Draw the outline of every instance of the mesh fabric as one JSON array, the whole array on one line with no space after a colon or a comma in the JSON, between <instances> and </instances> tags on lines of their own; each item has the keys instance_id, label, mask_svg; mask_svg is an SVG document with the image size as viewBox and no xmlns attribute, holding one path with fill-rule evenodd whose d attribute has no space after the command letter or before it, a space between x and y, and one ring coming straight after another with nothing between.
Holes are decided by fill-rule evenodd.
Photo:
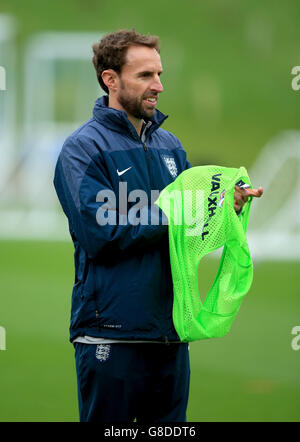
<instances>
[{"instance_id":1,"label":"mesh fabric","mask_svg":"<svg viewBox=\"0 0 300 442\"><path fill-rule=\"evenodd\" d=\"M173 320L176 331L183 342L190 342L196 340L223 336L227 334L239 310L243 298L251 286L253 275L253 266L246 236L252 197L244 206L242 212L238 217L234 209L234 197L235 185L240 179L251 186L250 180L245 168L229 168L218 166L200 166L188 169L182 173L162 191L156 203L164 211L169 221L168 231L171 267L174 291ZM213 283L205 297L201 293L202 303L198 288L198 267L202 257L222 247L223 251L216 276ZM200 275L202 279L206 275Z\"/></svg>"}]
</instances>

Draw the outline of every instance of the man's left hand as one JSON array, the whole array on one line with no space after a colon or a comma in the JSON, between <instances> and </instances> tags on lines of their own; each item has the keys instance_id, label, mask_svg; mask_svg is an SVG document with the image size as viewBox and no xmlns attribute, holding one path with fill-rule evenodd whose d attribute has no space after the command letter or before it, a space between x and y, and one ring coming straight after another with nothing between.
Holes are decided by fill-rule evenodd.
<instances>
[{"instance_id":1,"label":"man's left hand","mask_svg":"<svg viewBox=\"0 0 300 442\"><path fill-rule=\"evenodd\" d=\"M254 197L259 198L263 195L263 189L264 188L260 187L257 189L246 188L242 188L236 185L235 187L234 200L234 208L237 213L240 213L244 205L248 200L250 196Z\"/></svg>"}]
</instances>

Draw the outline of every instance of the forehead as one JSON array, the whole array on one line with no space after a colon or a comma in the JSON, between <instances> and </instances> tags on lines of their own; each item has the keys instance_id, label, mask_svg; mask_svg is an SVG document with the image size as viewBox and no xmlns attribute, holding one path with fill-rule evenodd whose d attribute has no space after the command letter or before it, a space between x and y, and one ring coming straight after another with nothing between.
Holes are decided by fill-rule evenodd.
<instances>
[{"instance_id":1,"label":"forehead","mask_svg":"<svg viewBox=\"0 0 300 442\"><path fill-rule=\"evenodd\" d=\"M129 70L133 71L146 70L153 70L158 71L162 70L161 59L159 53L154 48L150 48L145 46L130 46L127 51L126 56L126 61L124 65L122 70Z\"/></svg>"}]
</instances>

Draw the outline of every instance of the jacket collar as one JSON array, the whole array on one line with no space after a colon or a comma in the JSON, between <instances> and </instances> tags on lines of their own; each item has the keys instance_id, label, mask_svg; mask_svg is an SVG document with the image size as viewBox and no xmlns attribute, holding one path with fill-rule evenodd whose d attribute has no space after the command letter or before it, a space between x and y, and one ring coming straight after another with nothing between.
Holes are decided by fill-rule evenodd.
<instances>
[{"instance_id":1,"label":"jacket collar","mask_svg":"<svg viewBox=\"0 0 300 442\"><path fill-rule=\"evenodd\" d=\"M135 138L140 139L133 125L129 120L127 115L125 111L120 111L113 108L108 107L108 96L106 95L101 97L96 100L93 112L94 117L98 122L111 129L121 133L128 132ZM162 113L156 109L154 116L147 121L151 121L151 125L147 132L147 136L154 131L159 128L164 121L168 116Z\"/></svg>"}]
</instances>

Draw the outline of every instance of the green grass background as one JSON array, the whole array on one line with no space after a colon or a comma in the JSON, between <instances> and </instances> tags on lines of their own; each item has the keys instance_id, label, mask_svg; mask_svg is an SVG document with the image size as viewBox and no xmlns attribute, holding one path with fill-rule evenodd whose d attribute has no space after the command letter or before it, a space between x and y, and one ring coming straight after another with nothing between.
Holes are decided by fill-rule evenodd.
<instances>
[{"instance_id":1,"label":"green grass background","mask_svg":"<svg viewBox=\"0 0 300 442\"><path fill-rule=\"evenodd\" d=\"M282 130L300 127L298 118L300 94L291 89L291 68L300 64L299 55L300 27L300 6L298 0L277 1L271 0L212 0L208 1L188 0L152 0L150 4L143 4L137 0L116 0L112 3L107 0L54 0L50 1L28 0L1 0L0 13L12 14L16 19L18 28L17 39L18 55L15 71L19 76L17 95L22 98L24 49L29 38L39 32L52 31L89 31L103 33L123 28L134 28L140 32L160 35L161 42L161 55L164 72L162 76L164 91L159 98L159 109L170 116L164 124L164 128L171 130L180 138L188 153L191 163L219 164L235 167L243 166L250 167L262 147ZM72 89L65 83L59 94L63 99L59 109L68 109L64 103L72 98ZM17 103L18 119L20 124L24 118L21 103ZM83 122L90 117L91 111L82 117ZM68 116L58 112L61 120ZM7 82L10 76L7 71Z\"/></svg>"},{"instance_id":2,"label":"green grass background","mask_svg":"<svg viewBox=\"0 0 300 442\"><path fill-rule=\"evenodd\" d=\"M134 28L140 32L159 34L162 44L161 53L164 71L162 78L165 89L159 101L159 109L170 116L163 126L181 139L192 165L213 163L228 166L250 168L261 149L270 139L286 129L299 129L299 107L300 93L291 89L291 68L300 64L300 6L298 0L277 1L271 0L237 0L185 1L153 0L146 5L136 0L110 2L106 0L54 0L50 2L34 0L1 0L0 13L12 14L16 18L18 27L17 42L18 55L15 70L18 75L17 96L18 124L22 124L24 116L22 112L24 47L31 36L42 31L87 31L106 32L122 28ZM192 373L188 419L193 421L246 420L285 421L300 420L300 353L291 349L291 329L300 323L299 316L300 307L299 290L300 281L299 262L265 262L255 264L253 285L229 334L225 338L193 343L190 347ZM7 351L0 351L0 421L76 421L78 417L74 358L72 345L68 343L71 290L73 282L73 251L71 243L1 241L0 246L0 323L7 331ZM207 260L201 264L199 279L205 291L215 271L215 261ZM67 118L65 102L72 99L72 88L61 87L63 102L59 108L61 119ZM83 121L91 117L89 113L83 116Z\"/></svg>"},{"instance_id":3,"label":"green grass background","mask_svg":"<svg viewBox=\"0 0 300 442\"><path fill-rule=\"evenodd\" d=\"M195 342L190 345L191 369L191 384L188 411L188 421L300 421L300 351L294 351L291 346L291 329L299 323L299 288L300 281L299 264L291 262L255 263L254 282L228 335L223 338ZM73 246L69 243L2 241L0 245L1 315L1 324L7 332L6 351L0 351L0 421L78 421L78 415L75 370L73 348L68 339L70 304L73 279ZM199 277L201 290L206 290L216 270L216 260L205 260L201 265Z\"/></svg>"}]
</instances>

